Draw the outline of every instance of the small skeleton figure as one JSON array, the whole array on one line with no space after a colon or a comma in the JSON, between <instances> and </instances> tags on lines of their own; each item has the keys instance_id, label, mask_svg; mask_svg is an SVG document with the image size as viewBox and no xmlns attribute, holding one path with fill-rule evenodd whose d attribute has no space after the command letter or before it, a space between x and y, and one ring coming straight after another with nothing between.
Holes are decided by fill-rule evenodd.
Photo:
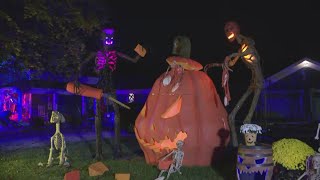
<instances>
[{"instance_id":1,"label":"small skeleton figure","mask_svg":"<svg viewBox=\"0 0 320 180\"><path fill-rule=\"evenodd\" d=\"M303 178L303 177L307 176L308 178L306 179L311 180L320 180L320 154L318 153L316 153L316 154L307 158L306 163L306 170L298 179L298 180L302 180ZM309 168L311 167L312 169Z\"/></svg>"},{"instance_id":2,"label":"small skeleton figure","mask_svg":"<svg viewBox=\"0 0 320 180\"><path fill-rule=\"evenodd\" d=\"M318 123L318 126L316 135L314 139L317 140L319 140L319 133L320 127L320 123ZM319 146L318 151L320 154L320 148Z\"/></svg>"},{"instance_id":3,"label":"small skeleton figure","mask_svg":"<svg viewBox=\"0 0 320 180\"><path fill-rule=\"evenodd\" d=\"M60 131L60 123L64 123L65 122L65 118L64 117L60 112L56 111L52 111L52 114L50 119L50 123L56 123L56 130L54 134L51 138L51 145L50 152L48 160L47 167L51 166L52 164L53 158L52 156L54 148L56 149L54 150L58 150L60 151L59 160L59 165L63 165L67 166L71 165L65 160L67 160L66 153L66 143L63 135Z\"/></svg>"},{"instance_id":4,"label":"small skeleton figure","mask_svg":"<svg viewBox=\"0 0 320 180\"><path fill-rule=\"evenodd\" d=\"M178 172L179 174L183 174L182 173L180 170L180 168L181 168L184 155L184 153L182 149L184 142L180 140L178 140L176 144L178 149L174 150L161 159L161 162L170 156L171 156L173 160L169 168L170 169L165 170L161 170L160 175L159 173L158 179L160 179L162 174L165 172L168 172L166 180L167 179L169 179L171 173Z\"/></svg>"}]
</instances>

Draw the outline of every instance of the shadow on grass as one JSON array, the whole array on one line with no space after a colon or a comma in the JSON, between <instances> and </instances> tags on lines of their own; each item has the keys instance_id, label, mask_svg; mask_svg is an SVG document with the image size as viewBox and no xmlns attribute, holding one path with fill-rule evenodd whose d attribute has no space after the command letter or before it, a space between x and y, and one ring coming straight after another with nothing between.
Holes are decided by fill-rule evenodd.
<instances>
[{"instance_id":1,"label":"shadow on grass","mask_svg":"<svg viewBox=\"0 0 320 180\"><path fill-rule=\"evenodd\" d=\"M92 157L95 157L95 151L94 144L90 143L91 141L85 138L79 130L77 133L82 142L84 143L86 147L88 147L89 152L90 152Z\"/></svg>"},{"instance_id":2,"label":"shadow on grass","mask_svg":"<svg viewBox=\"0 0 320 180\"><path fill-rule=\"evenodd\" d=\"M236 167L237 147L235 147L229 146L225 147L226 142L231 132L224 129L220 129L218 133L218 134L220 138L220 146L216 148L213 155L212 164L211 164L213 169L220 175L226 179L231 180L236 180Z\"/></svg>"}]
</instances>

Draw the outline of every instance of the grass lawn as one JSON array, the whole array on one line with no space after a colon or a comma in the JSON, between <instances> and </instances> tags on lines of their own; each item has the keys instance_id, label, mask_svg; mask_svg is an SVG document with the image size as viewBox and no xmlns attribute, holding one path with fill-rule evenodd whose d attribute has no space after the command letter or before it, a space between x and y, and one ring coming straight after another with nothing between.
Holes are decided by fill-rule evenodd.
<instances>
[{"instance_id":1,"label":"grass lawn","mask_svg":"<svg viewBox=\"0 0 320 180\"><path fill-rule=\"evenodd\" d=\"M49 168L45 167L47 162L50 147L43 147L22 149L14 152L6 152L0 154L0 179L7 180L61 180L64 178L64 174L74 169L80 170L80 179L100 179L113 180L115 173L131 173L131 180L152 180L156 178L159 172L159 170L154 166L149 165L145 163L144 158L137 143L135 138L121 138L121 146L123 154L122 158L117 160L112 160L112 139L104 139L103 146L103 152L104 160L101 161L109 168L109 171L100 176L90 177L88 171L89 165L96 162L93 158L93 155L95 151L95 141L86 141L70 143L67 142L67 146L71 163L71 167L67 168L58 166L58 161L56 158L53 166ZM175 173L170 176L170 180L223 180L223 179L230 180L235 179L235 173L234 166L230 162L234 161L231 159L221 161L217 166L209 167L182 167L182 175ZM38 162L42 162L44 166L38 166ZM58 152L56 152L54 157L58 157ZM230 158L234 156L226 156Z\"/></svg>"}]
</instances>

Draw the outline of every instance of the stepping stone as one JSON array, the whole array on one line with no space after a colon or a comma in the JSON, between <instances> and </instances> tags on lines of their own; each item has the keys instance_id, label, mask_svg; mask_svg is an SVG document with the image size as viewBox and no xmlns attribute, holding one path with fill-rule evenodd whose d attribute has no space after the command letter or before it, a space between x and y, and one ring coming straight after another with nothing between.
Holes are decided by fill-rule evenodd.
<instances>
[{"instance_id":1,"label":"stepping stone","mask_svg":"<svg viewBox=\"0 0 320 180\"><path fill-rule=\"evenodd\" d=\"M115 180L130 180L130 174L128 173L116 173L115 176Z\"/></svg>"},{"instance_id":2,"label":"stepping stone","mask_svg":"<svg viewBox=\"0 0 320 180\"><path fill-rule=\"evenodd\" d=\"M78 170L73 170L65 174L64 179L65 180L80 180L80 171Z\"/></svg>"},{"instance_id":3,"label":"stepping stone","mask_svg":"<svg viewBox=\"0 0 320 180\"><path fill-rule=\"evenodd\" d=\"M104 174L104 172L109 171L109 169L101 162L97 162L95 163L90 165L88 169L89 171L89 175L92 176L96 176Z\"/></svg>"}]
</instances>

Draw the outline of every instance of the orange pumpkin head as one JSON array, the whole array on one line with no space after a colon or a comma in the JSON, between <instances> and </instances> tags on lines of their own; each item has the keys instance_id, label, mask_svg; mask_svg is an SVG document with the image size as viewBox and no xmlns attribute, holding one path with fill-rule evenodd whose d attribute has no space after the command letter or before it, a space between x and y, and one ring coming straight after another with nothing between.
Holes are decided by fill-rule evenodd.
<instances>
[{"instance_id":1,"label":"orange pumpkin head","mask_svg":"<svg viewBox=\"0 0 320 180\"><path fill-rule=\"evenodd\" d=\"M159 159L176 147L176 143L179 139L184 141L184 155L183 165L190 166L207 166L211 164L216 147L225 146L229 141L229 135L222 137L220 136L221 132L229 131L227 119L227 113L222 104L211 79L203 72L198 70L202 69L202 65L193 60L179 57L171 57L166 60L172 66L171 70L161 75L155 82L144 106L137 118L135 124L135 131L136 137L145 156L146 163L156 165Z\"/></svg>"}]
</instances>

